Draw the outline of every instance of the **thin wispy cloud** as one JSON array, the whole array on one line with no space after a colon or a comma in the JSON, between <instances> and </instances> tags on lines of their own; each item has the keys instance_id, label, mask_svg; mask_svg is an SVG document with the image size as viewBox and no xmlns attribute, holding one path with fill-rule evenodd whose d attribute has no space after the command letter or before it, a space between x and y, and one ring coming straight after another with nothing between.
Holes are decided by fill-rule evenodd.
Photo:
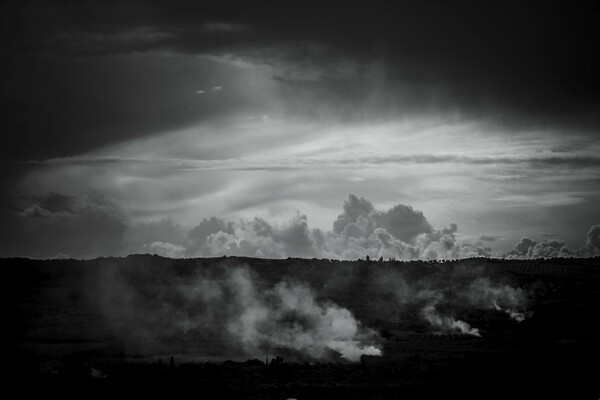
<instances>
[{"instance_id":1,"label":"thin wispy cloud","mask_svg":"<svg viewBox=\"0 0 600 400\"><path fill-rule=\"evenodd\" d=\"M528 166L532 164L556 166L577 167L583 166L591 168L600 167L600 156L570 156L566 157L542 156L525 157L483 156L432 155L421 154L423 155L406 155L359 157L355 158L331 157L290 157L283 159L259 159L251 158L208 160L157 158L140 158L81 156L47 160L41 164L51 165L55 164L92 165L129 163L133 164L153 163L176 169L219 169L242 170L280 170L318 168L337 168L341 166L351 169L358 169L370 166L428 164L498 165L519 165Z\"/></svg>"}]
</instances>

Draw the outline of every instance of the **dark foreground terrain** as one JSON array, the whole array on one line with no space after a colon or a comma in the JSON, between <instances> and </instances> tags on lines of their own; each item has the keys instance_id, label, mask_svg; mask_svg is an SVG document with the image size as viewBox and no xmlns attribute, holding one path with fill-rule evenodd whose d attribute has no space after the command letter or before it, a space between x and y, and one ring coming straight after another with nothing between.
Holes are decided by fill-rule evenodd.
<instances>
[{"instance_id":1,"label":"dark foreground terrain","mask_svg":"<svg viewBox=\"0 0 600 400\"><path fill-rule=\"evenodd\" d=\"M600 399L600 330L598 320L600 300L600 258L514 261L474 259L441 263L364 261L332 262L325 260L272 260L233 258L175 260L153 256L134 256L85 261L1 259L4 313L3 330L5 394L14 389L15 398L59 398L68 399L141 398L346 399L537 398ZM361 349L371 346L381 350L381 355L363 355L352 360L328 344L347 328L332 331L331 325L356 321L358 332L343 339ZM326 327L319 320L324 315L341 315L343 319L329 319ZM284 308L281 303L295 302L293 307Z\"/></svg>"}]
</instances>

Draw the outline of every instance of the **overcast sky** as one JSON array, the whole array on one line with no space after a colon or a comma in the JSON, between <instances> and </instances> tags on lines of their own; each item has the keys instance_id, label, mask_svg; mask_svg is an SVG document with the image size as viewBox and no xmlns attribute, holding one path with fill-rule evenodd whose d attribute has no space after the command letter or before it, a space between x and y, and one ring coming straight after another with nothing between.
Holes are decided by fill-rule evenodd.
<instances>
[{"instance_id":1,"label":"overcast sky","mask_svg":"<svg viewBox=\"0 0 600 400\"><path fill-rule=\"evenodd\" d=\"M461 2L442 5L418 1L386 6L373 2L278 2L126 1L5 1L1 3L0 81L2 116L0 143L0 256L67 257L82 258L150 252L171 256L240 254L271 257L304 256L351 258L367 255L406 258L439 258L476 255L595 254L600 222L600 66L596 56L600 45L600 3L592 1L531 4L511 2Z\"/></svg>"}]
</instances>

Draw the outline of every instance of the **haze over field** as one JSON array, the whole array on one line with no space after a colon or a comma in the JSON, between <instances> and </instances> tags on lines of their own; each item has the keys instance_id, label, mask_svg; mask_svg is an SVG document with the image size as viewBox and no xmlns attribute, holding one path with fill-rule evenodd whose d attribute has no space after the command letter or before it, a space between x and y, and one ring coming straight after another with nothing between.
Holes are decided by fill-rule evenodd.
<instances>
[{"instance_id":1,"label":"haze over field","mask_svg":"<svg viewBox=\"0 0 600 400\"><path fill-rule=\"evenodd\" d=\"M325 260L277 260L225 258L175 260L146 255L122 258L105 258L88 261L3 259L3 268L13 268L10 277L15 286L12 292L20 313L12 313L6 334L10 342L35 354L40 351L34 344L72 343L55 349L67 355L78 351L77 343L89 343L90 351L109 356L179 354L197 358L210 357L221 359L246 357L263 359L265 355L284 354L298 360L338 361L358 362L363 355L392 357L395 351L390 339L392 332L458 336L480 339L497 334L498 327L515 331L533 316L534 298L540 295L540 288L527 281L520 282L506 272L507 264L499 267L477 261L435 264L366 261L336 262Z\"/></svg>"},{"instance_id":2,"label":"haze over field","mask_svg":"<svg viewBox=\"0 0 600 400\"><path fill-rule=\"evenodd\" d=\"M87 258L148 252L174 257L232 255L348 258L371 257L417 258L583 256L599 254L600 193L599 79L600 13L597 1L536 5L493 3L429 4L411 1L396 5L301 2L243 4L125 0L118 2L4 1L0 7L3 28L0 41L2 131L0 145L0 256Z\"/></svg>"}]
</instances>

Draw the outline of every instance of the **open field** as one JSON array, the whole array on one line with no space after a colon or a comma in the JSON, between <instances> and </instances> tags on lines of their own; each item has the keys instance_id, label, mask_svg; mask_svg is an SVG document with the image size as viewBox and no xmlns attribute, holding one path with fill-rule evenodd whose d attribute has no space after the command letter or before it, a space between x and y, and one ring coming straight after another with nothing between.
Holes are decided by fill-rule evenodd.
<instances>
[{"instance_id":1,"label":"open field","mask_svg":"<svg viewBox=\"0 0 600 400\"><path fill-rule=\"evenodd\" d=\"M274 260L231 258L174 260L153 256L132 256L85 261L9 259L0 260L5 276L2 290L5 309L3 340L12 383L27 396L57 394L70 398L99 398L130 395L153 398L438 398L457 395L463 398L598 398L597 364L600 354L600 331L596 319L600 296L600 259L502 260L472 259L441 263L425 262L338 262L298 259Z\"/></svg>"}]
</instances>

